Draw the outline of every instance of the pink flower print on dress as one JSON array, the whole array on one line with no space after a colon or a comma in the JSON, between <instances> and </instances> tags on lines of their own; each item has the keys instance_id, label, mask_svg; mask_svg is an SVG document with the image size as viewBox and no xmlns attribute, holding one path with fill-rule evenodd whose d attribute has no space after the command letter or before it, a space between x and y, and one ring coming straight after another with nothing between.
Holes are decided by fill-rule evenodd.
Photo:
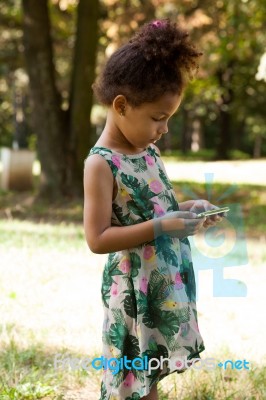
<instances>
[{"instance_id":1,"label":"pink flower print on dress","mask_svg":"<svg viewBox=\"0 0 266 400\"><path fill-rule=\"evenodd\" d=\"M184 363L182 363L182 361L179 360L175 362L175 364L178 369L182 369L183 365L184 367Z\"/></svg>"},{"instance_id":2,"label":"pink flower print on dress","mask_svg":"<svg viewBox=\"0 0 266 400\"><path fill-rule=\"evenodd\" d=\"M148 279L146 277L142 277L141 279L140 290L141 291L146 295L147 293Z\"/></svg>"},{"instance_id":3,"label":"pink flower print on dress","mask_svg":"<svg viewBox=\"0 0 266 400\"><path fill-rule=\"evenodd\" d=\"M180 273L178 271L175 276L175 284L174 288L180 290L178 289L182 289L183 285Z\"/></svg>"},{"instance_id":4,"label":"pink flower print on dress","mask_svg":"<svg viewBox=\"0 0 266 400\"><path fill-rule=\"evenodd\" d=\"M128 273L130 269L130 261L126 256L124 257L123 257L119 265L120 270L124 273Z\"/></svg>"},{"instance_id":5,"label":"pink flower print on dress","mask_svg":"<svg viewBox=\"0 0 266 400\"><path fill-rule=\"evenodd\" d=\"M134 373L133 375L132 371L129 371L129 372L126 377L124 381L124 386L129 387L131 387L133 384L135 380Z\"/></svg>"},{"instance_id":6,"label":"pink flower print on dress","mask_svg":"<svg viewBox=\"0 0 266 400\"><path fill-rule=\"evenodd\" d=\"M118 286L116 282L113 282L111 286L110 293L111 291L111 295L116 296L118 295Z\"/></svg>"},{"instance_id":7,"label":"pink flower print on dress","mask_svg":"<svg viewBox=\"0 0 266 400\"><path fill-rule=\"evenodd\" d=\"M111 286L110 291L113 296L117 296L118 294L118 288L119 276L114 276L114 281Z\"/></svg>"},{"instance_id":8,"label":"pink flower print on dress","mask_svg":"<svg viewBox=\"0 0 266 400\"><path fill-rule=\"evenodd\" d=\"M154 203L154 211L157 216L161 216L165 215L165 212L158 204Z\"/></svg>"},{"instance_id":9,"label":"pink flower print on dress","mask_svg":"<svg viewBox=\"0 0 266 400\"><path fill-rule=\"evenodd\" d=\"M153 192L157 194L161 192L163 188L162 183L159 181L155 179L154 179L149 182L149 186L152 192Z\"/></svg>"},{"instance_id":10,"label":"pink flower print on dress","mask_svg":"<svg viewBox=\"0 0 266 400\"><path fill-rule=\"evenodd\" d=\"M118 167L116 168L120 168L121 164L120 161L120 157L117 155L112 155L111 159L113 163Z\"/></svg>"},{"instance_id":11,"label":"pink flower print on dress","mask_svg":"<svg viewBox=\"0 0 266 400\"><path fill-rule=\"evenodd\" d=\"M153 157L152 157L149 155L145 155L144 158L147 164L151 166L153 166L155 162Z\"/></svg>"},{"instance_id":12,"label":"pink flower print on dress","mask_svg":"<svg viewBox=\"0 0 266 400\"><path fill-rule=\"evenodd\" d=\"M144 247L143 256L145 260L151 261L154 257L155 256L154 247L152 246L148 245Z\"/></svg>"}]
</instances>

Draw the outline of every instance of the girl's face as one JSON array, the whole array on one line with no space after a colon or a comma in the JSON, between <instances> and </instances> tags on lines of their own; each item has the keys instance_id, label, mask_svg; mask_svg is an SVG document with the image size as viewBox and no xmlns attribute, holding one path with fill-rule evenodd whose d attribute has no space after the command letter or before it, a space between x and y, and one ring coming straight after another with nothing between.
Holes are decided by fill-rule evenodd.
<instances>
[{"instance_id":1,"label":"girl's face","mask_svg":"<svg viewBox=\"0 0 266 400\"><path fill-rule=\"evenodd\" d=\"M154 143L161 138L162 135L168 133L168 122L171 117L177 110L181 102L181 95L178 95L170 93L166 93L157 100L151 103L144 103L137 107L132 107L127 102L124 106L121 105L120 113L118 111L117 126L127 143L129 147L140 149L146 148L150 143ZM120 115L122 110L123 115Z\"/></svg>"}]
</instances>

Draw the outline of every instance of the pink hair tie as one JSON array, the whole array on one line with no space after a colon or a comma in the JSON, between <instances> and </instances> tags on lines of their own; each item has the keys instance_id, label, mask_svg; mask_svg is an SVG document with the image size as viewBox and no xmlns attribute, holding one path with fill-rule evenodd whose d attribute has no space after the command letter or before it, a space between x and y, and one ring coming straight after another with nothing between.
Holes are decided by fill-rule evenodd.
<instances>
[{"instance_id":1,"label":"pink hair tie","mask_svg":"<svg viewBox=\"0 0 266 400\"><path fill-rule=\"evenodd\" d=\"M154 27L159 28L164 26L165 24L165 23L159 20L157 20L153 22L152 25Z\"/></svg>"}]
</instances>

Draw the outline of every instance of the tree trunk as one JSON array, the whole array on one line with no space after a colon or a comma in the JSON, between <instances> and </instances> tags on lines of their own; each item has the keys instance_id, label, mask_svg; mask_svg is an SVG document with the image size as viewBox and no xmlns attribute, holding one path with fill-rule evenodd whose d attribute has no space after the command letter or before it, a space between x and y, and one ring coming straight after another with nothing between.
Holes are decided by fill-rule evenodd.
<instances>
[{"instance_id":1,"label":"tree trunk","mask_svg":"<svg viewBox=\"0 0 266 400\"><path fill-rule=\"evenodd\" d=\"M258 133L255 137L253 152L253 158L260 158L261 156L262 140L262 136L259 134Z\"/></svg>"},{"instance_id":2,"label":"tree trunk","mask_svg":"<svg viewBox=\"0 0 266 400\"><path fill-rule=\"evenodd\" d=\"M201 119L199 117L195 117L195 118L192 123L191 143L191 149L193 152L197 152L203 148L204 147L203 142L202 123Z\"/></svg>"},{"instance_id":3,"label":"tree trunk","mask_svg":"<svg viewBox=\"0 0 266 400\"><path fill-rule=\"evenodd\" d=\"M99 10L99 0L80 0L78 5L77 28L73 67L70 98L70 161L70 174L69 179L74 185L78 192L81 193L83 189L83 181L82 179L84 167L84 161L88 153L89 149L93 144L90 139L91 135L91 126L90 117L93 100L93 93L91 87L95 77L95 70L97 47L98 29L97 29Z\"/></svg>"},{"instance_id":4,"label":"tree trunk","mask_svg":"<svg viewBox=\"0 0 266 400\"><path fill-rule=\"evenodd\" d=\"M231 148L231 137L233 133L231 130L231 123L230 106L233 100L233 93L231 87L231 83L233 71L233 61L231 60L228 64L226 70L219 70L217 73L218 80L223 92L221 96L219 104L220 114L220 119L219 134L216 151L216 159L229 159L229 151Z\"/></svg>"},{"instance_id":5,"label":"tree trunk","mask_svg":"<svg viewBox=\"0 0 266 400\"><path fill-rule=\"evenodd\" d=\"M50 24L47 0L22 0L24 16L24 40L26 64L30 81L32 116L32 120L33 128L37 135L37 150L41 165L41 181L40 194L43 196L54 197L61 196L65 188L65 172L66 164L64 144L66 142L63 112L60 107L60 97L55 84L55 69L53 61L53 56L52 43L50 33Z\"/></svg>"},{"instance_id":6,"label":"tree trunk","mask_svg":"<svg viewBox=\"0 0 266 400\"><path fill-rule=\"evenodd\" d=\"M191 146L191 134L189 120L189 111L187 111L183 106L182 111L182 118L181 137L181 150L183 154L185 154L190 150Z\"/></svg>"}]
</instances>

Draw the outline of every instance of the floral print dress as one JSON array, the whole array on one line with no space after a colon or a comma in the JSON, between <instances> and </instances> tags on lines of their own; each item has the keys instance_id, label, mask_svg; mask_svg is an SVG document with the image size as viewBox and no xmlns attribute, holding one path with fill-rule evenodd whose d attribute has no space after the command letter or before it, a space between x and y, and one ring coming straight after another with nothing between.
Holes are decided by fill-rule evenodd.
<instances>
[{"instance_id":1,"label":"floral print dress","mask_svg":"<svg viewBox=\"0 0 266 400\"><path fill-rule=\"evenodd\" d=\"M144 243L135 248L131 248L109 254L103 272L101 292L104 310L104 319L102 336L103 342L103 357L108 360L113 358L117 360L126 359L131 361L131 368L126 368L122 363L116 370L108 367L103 369L100 400L137 400L149 393L152 385L173 372L184 372L191 364L184 365L180 359L185 357L192 362L205 348L198 326L196 304L196 285L188 238L178 239L165 234L152 241ZM172 186L168 178L162 161L156 147L151 145L142 152L134 155L125 155L104 147L93 147L88 155L98 154L105 158L110 167L117 184L118 191L112 205L112 225L121 226L137 224L180 209ZM145 360L168 358L170 362L166 361L158 368L150 371L139 359ZM114 361L113 365L117 365L118 361Z\"/></svg>"}]
</instances>

